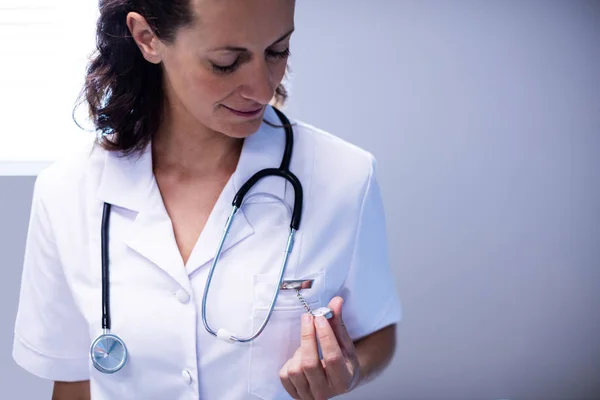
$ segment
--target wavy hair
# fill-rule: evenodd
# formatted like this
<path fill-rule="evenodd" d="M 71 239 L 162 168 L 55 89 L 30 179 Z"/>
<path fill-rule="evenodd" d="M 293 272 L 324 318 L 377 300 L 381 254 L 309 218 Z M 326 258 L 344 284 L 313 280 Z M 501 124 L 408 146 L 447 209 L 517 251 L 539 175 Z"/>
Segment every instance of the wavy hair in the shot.
<path fill-rule="evenodd" d="M 193 23 L 195 17 L 188 0 L 99 0 L 100 14 L 96 29 L 96 49 L 86 70 L 85 82 L 80 95 L 79 104 L 86 102 L 89 116 L 98 134 L 98 141 L 102 147 L 110 151 L 118 151 L 128 154 L 141 151 L 147 146 L 161 123 L 164 98 L 162 66 L 146 61 L 131 35 L 126 22 L 128 12 L 136 12 L 143 16 L 155 35 L 166 44 L 173 44 L 178 30 Z M 274 102 L 278 105 L 284 105 L 288 95 L 284 86 L 280 84 L 275 91 Z"/>

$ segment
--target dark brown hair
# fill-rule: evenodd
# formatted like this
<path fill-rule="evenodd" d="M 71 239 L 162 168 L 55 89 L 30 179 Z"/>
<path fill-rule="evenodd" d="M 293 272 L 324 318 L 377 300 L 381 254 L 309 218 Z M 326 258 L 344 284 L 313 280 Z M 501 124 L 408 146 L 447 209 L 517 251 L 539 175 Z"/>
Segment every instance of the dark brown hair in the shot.
<path fill-rule="evenodd" d="M 98 134 L 98 142 L 108 151 L 120 151 L 127 154 L 143 150 L 148 144 L 157 130 L 161 121 L 164 101 L 162 71 L 163 66 L 151 63 L 145 60 L 130 33 L 125 19 L 129 12 L 136 12 L 143 16 L 154 33 L 164 43 L 171 44 L 175 39 L 178 29 L 192 24 L 195 17 L 188 0 L 99 0 L 100 15 L 97 23 L 96 38 L 96 49 L 86 71 L 85 83 L 80 96 L 80 103 L 87 102 L 90 118 Z M 282 105 L 288 97 L 284 85 L 279 85 L 275 93 L 275 100 L 278 105 Z"/>

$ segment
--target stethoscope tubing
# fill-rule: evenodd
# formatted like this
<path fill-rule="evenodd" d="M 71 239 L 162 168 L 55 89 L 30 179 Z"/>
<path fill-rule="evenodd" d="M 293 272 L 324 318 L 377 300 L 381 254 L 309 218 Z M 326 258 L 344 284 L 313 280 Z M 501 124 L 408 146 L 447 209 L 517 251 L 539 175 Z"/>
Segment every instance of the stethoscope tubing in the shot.
<path fill-rule="evenodd" d="M 293 248 L 295 234 L 300 225 L 303 203 L 303 194 L 301 182 L 289 169 L 293 148 L 293 129 L 287 117 L 276 108 L 272 107 L 284 126 L 286 136 L 284 154 L 279 168 L 268 168 L 257 172 L 239 189 L 232 203 L 233 209 L 227 221 L 210 270 L 205 287 L 202 304 L 202 317 L 204 326 L 209 333 L 222 339 L 239 342 L 248 342 L 257 338 L 265 328 L 272 314 L 279 293 L 289 256 Z M 224 244 L 232 224 L 234 217 L 242 205 L 245 196 L 257 182 L 268 176 L 277 176 L 287 180 L 292 186 L 294 190 L 294 204 L 290 226 L 290 230 L 276 288 L 272 297 L 268 313 L 257 331 L 249 337 L 239 337 L 221 329 L 215 332 L 208 324 L 206 316 L 206 304 L 211 281 Z M 111 333 L 109 262 L 109 228 L 111 209 L 111 203 L 104 202 L 101 227 L 102 292 L 102 327 L 103 333 L 96 338 L 90 347 L 90 357 L 95 368 L 101 372 L 111 374 L 121 370 L 128 360 L 128 351 L 124 341 L 117 335 Z"/>

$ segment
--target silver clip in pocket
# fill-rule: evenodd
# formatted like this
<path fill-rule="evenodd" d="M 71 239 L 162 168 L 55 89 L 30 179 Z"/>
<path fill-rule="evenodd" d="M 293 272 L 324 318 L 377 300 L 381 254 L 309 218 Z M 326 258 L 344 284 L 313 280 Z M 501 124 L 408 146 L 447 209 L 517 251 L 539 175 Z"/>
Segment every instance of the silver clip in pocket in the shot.
<path fill-rule="evenodd" d="M 300 292 L 300 290 L 304 289 L 308 289 L 312 288 L 313 283 L 315 279 L 309 279 L 305 280 L 284 280 L 280 286 L 280 290 L 295 290 L 298 298 L 306 310 L 314 316 L 323 316 L 329 319 L 333 316 L 332 310 L 326 307 L 320 307 L 315 310 L 311 310 L 308 304 Z"/>
<path fill-rule="evenodd" d="M 295 290 L 308 289 L 312 288 L 313 283 L 315 279 L 308 279 L 306 280 L 284 280 L 280 286 L 280 290 Z"/>

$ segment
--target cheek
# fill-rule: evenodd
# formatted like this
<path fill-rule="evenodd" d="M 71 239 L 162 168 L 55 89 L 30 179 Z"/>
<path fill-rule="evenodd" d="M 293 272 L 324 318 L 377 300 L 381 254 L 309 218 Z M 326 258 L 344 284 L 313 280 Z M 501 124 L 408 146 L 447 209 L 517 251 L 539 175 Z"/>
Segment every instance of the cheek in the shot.
<path fill-rule="evenodd" d="M 192 70 L 188 70 L 184 76 L 183 74 L 180 88 L 181 100 L 186 104 L 187 108 L 197 115 L 201 114 L 206 115 L 211 114 L 214 106 L 228 96 L 235 87 L 228 80 L 216 76 L 210 71 L 200 66 Z"/>
<path fill-rule="evenodd" d="M 274 81 L 278 86 L 281 82 L 285 74 L 287 65 L 287 60 L 282 60 L 275 65 L 272 70 L 272 73 Z"/>
<path fill-rule="evenodd" d="M 215 103 L 227 96 L 230 90 L 230 86 L 227 81 L 216 76 L 205 68 L 199 67 L 191 76 L 186 89 L 191 92 L 193 96 L 206 102 Z"/>

